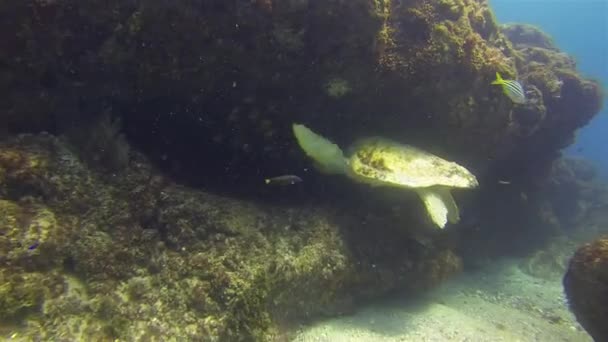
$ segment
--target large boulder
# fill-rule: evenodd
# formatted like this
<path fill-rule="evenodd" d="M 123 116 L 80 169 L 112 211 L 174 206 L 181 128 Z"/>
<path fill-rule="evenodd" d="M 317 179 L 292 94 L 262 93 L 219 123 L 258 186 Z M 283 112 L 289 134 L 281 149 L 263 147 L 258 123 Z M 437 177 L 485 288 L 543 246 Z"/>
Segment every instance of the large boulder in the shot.
<path fill-rule="evenodd" d="M 399 220 L 383 211 L 353 213 L 318 202 L 308 205 L 265 203 L 237 199 L 178 186 L 161 174 L 136 152 L 120 173 L 97 172 L 82 162 L 65 141 L 49 135 L 28 135 L 0 141 L 0 321 L 21 324 L 15 331 L 24 340 L 112 340 L 146 341 L 153 339 L 224 341 L 276 340 L 294 322 L 351 311 L 357 302 L 396 290 L 419 291 L 438 284 L 461 269 L 461 259 L 433 231 L 423 230 L 415 234 L 415 220 Z M 107 146 L 104 137 L 99 146 Z"/>
<path fill-rule="evenodd" d="M 499 28 L 486 1 L 458 0 L 379 1 L 365 0 L 343 1 L 223 1 L 203 0 L 174 3 L 159 0 L 86 2 L 31 0 L 0 5 L 3 47 L 0 51 L 0 81 L 5 92 L 2 111 L 3 127 L 11 131 L 61 131 L 94 117 L 107 108 L 123 120 L 128 138 L 162 166 L 188 182 L 248 193 L 257 192 L 260 176 L 302 168 L 305 161 L 291 138 L 289 126 L 298 120 L 343 144 L 365 135 L 381 135 L 418 146 L 464 164 L 480 174 L 490 168 L 490 173 L 506 172 L 515 176 L 547 168 L 559 149 L 570 142 L 573 133 L 599 111 L 599 86 L 578 76 L 569 58 L 552 47 L 527 39 L 524 44 L 509 42 L 523 37 Z M 508 78 L 520 77 L 531 101 L 525 106 L 514 106 L 495 86 L 489 86 L 497 70 Z"/>
<path fill-rule="evenodd" d="M 564 287 L 570 308 L 579 322 L 596 341 L 604 341 L 608 340 L 608 327 L 606 324 L 606 317 L 608 317 L 608 239 L 604 237 L 587 244 L 579 248 L 571 259 L 570 264 L 563 280 Z"/>

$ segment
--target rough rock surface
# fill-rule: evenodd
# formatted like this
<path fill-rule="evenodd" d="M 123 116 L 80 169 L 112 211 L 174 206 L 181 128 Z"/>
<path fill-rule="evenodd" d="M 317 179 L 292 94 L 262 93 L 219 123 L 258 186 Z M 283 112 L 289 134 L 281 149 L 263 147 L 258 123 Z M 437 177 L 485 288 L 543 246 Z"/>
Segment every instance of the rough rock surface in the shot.
<path fill-rule="evenodd" d="M 275 340 L 292 321 L 352 310 L 354 302 L 399 288 L 417 291 L 439 283 L 462 268 L 461 260 L 446 246 L 437 245 L 434 237 L 416 238 L 403 222 L 392 222 L 390 217 L 358 216 L 320 206 L 296 206 L 259 203 L 234 199 L 181 187 L 166 179 L 135 153 L 129 165 L 120 173 L 110 174 L 93 171 L 80 161 L 65 142 L 50 135 L 26 135 L 0 142 L 0 323 L 19 323 L 18 336 L 30 340 L 107 340 L 113 338 L 129 341 L 173 338 L 190 340 L 225 341 Z"/>
<path fill-rule="evenodd" d="M 563 281 L 565 290 L 570 307 L 579 322 L 596 341 L 603 341 L 608 340 L 608 327 L 606 324 L 606 317 L 608 317 L 608 239 L 605 237 L 596 240 L 579 248 L 572 259 Z"/>
<path fill-rule="evenodd" d="M 500 30 L 486 1 L 446 0 L 393 1 L 389 0 L 313 1 L 239 0 L 235 1 L 195 0 L 176 4 L 160 0 L 86 2 L 29 0 L 16 3 L 4 2 L 0 6 L 2 45 L 0 51 L 0 83 L 5 90 L 1 114 L 5 129 L 12 131 L 60 131 L 100 114 L 106 108 L 124 121 L 127 137 L 161 166 L 191 183 L 217 184 L 221 188 L 244 192 L 260 191 L 251 183 L 263 175 L 301 167 L 304 161 L 292 139 L 289 128 L 293 122 L 302 122 L 343 144 L 365 135 L 380 135 L 417 146 L 470 167 L 478 174 L 503 172 L 524 178 L 535 170 L 547 171 L 558 150 L 570 142 L 574 132 L 599 111 L 601 92 L 597 84 L 579 77 L 570 58 L 534 35 L 513 34 L 513 29 Z M 507 78 L 517 77 L 524 83 L 530 102 L 516 107 L 495 87 L 489 85 L 498 70 Z"/>
<path fill-rule="evenodd" d="M 591 162 L 579 158 L 565 157 L 554 162 L 545 180 L 532 187 L 524 180 L 504 178 L 509 184 L 486 181 L 480 190 L 471 196 L 472 208 L 463 214 L 463 220 L 456 231 L 452 233 L 459 242 L 460 249 L 459 254 L 464 256 L 466 261 L 476 263 L 488 258 L 517 255 L 523 257 L 522 269 L 531 275 L 549 279 L 561 277 L 566 270 L 568 261 L 578 245 L 590 241 L 599 235 L 608 233 L 608 218 L 605 214 L 608 209 L 608 185 L 605 180 L 598 176 Z"/>
<path fill-rule="evenodd" d="M 561 148 L 569 144 L 576 129 L 587 123 L 601 108 L 601 87 L 577 74 L 574 62 L 533 28 L 500 28 L 484 0 L 354 0 L 350 1 L 268 0 L 111 1 L 29 0 L 0 2 L 0 137 L 0 178 L 0 320 L 21 323 L 25 339 L 53 340 L 60 337 L 139 340 L 202 337 L 206 340 L 272 339 L 294 319 L 349 310 L 357 299 L 378 295 L 397 288 L 415 290 L 436 284 L 462 267 L 460 255 L 490 249 L 500 236 L 514 240 L 535 226 L 546 232 L 563 228 L 560 205 L 583 215 L 594 211 L 548 200 L 535 190 L 544 185 Z M 416 146 L 463 165 L 477 175 L 482 186 L 478 194 L 454 194 L 464 211 L 462 224 L 442 234 L 428 229 L 419 200 L 403 191 L 377 191 L 315 174 L 291 135 L 291 123 L 301 122 L 343 146 L 365 135 L 378 135 Z M 529 100 L 525 105 L 515 105 L 491 84 L 496 72 L 521 80 Z M 299 172 L 306 176 L 306 187 L 268 190 L 261 181 L 264 177 Z M 72 147 L 53 135 L 66 134 Z M 204 185 L 206 192 L 183 186 Z M 509 180 L 509 188 L 498 184 L 497 180 Z M 488 223 L 480 236 L 479 221 Z"/>

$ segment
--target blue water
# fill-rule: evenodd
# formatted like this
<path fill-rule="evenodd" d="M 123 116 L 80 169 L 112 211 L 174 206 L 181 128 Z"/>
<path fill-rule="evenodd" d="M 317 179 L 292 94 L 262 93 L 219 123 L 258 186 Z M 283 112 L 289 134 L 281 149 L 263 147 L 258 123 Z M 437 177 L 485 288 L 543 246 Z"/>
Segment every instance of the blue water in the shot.
<path fill-rule="evenodd" d="M 575 57 L 579 71 L 585 76 L 599 80 L 603 85 L 605 89 L 608 85 L 608 0 L 489 0 L 500 23 L 513 22 L 523 22 L 535 25 L 553 37 L 556 44 L 564 51 Z M 603 111 L 597 115 L 591 123 L 578 132 L 576 142 L 564 151 L 569 155 L 581 155 L 593 161 L 598 165 L 603 176 L 608 176 L 608 109 L 605 102 Z"/>

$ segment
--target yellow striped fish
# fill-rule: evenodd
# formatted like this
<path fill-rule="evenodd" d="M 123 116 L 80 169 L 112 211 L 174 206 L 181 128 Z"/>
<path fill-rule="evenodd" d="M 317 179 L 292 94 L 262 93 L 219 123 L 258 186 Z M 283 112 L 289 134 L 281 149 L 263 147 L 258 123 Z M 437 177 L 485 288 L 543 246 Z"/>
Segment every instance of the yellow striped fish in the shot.
<path fill-rule="evenodd" d="M 500 85 L 505 95 L 515 103 L 518 104 L 522 104 L 526 103 L 526 99 L 525 94 L 523 88 L 519 82 L 514 80 L 504 80 L 498 72 L 496 72 L 496 80 L 491 83 L 493 85 Z"/>

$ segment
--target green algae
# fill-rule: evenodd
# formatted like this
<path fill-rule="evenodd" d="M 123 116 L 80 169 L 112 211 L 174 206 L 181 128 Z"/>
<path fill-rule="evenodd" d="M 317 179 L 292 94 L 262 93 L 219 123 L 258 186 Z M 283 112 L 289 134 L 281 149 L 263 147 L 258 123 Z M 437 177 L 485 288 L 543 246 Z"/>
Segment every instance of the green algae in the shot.
<path fill-rule="evenodd" d="M 21 317 L 26 313 L 38 309 L 42 302 L 43 294 L 43 288 L 39 285 L 46 276 L 43 274 L 35 273 L 9 274 L 7 270 L 1 270 L 0 275 L 0 319 L 5 320 L 17 319 Z"/>

